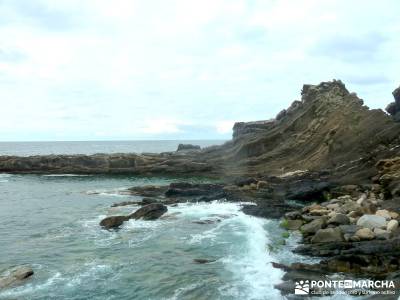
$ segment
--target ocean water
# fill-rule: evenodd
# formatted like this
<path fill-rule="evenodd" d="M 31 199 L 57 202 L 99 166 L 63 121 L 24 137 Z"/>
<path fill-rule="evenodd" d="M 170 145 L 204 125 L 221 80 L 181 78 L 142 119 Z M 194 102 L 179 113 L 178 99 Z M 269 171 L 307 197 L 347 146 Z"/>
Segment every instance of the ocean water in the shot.
<path fill-rule="evenodd" d="M 221 144 L 225 142 L 225 140 L 146 140 L 142 141 L 70 141 L 48 142 L 0 142 L 0 155 L 10 155 L 25 156 L 36 155 L 59 154 L 84 154 L 107 153 L 139 153 L 148 152 L 157 153 L 169 151 L 175 151 L 180 143 L 197 145 L 204 147 Z"/>
<path fill-rule="evenodd" d="M 22 175 L 0 174 L 0 273 L 13 266 L 28 264 L 34 269 L 35 274 L 22 285 L 0 290 L 0 300 L 16 299 L 21 300 L 74 299 L 172 299 L 271 300 L 283 298 L 273 286 L 281 281 L 282 271 L 272 267 L 271 262 L 291 263 L 296 261 L 315 262 L 315 259 L 294 255 L 291 251 L 297 244 L 299 236 L 292 233 L 285 246 L 281 245 L 283 231 L 276 220 L 269 220 L 246 215 L 241 212 L 241 203 L 227 203 L 222 199 L 209 203 L 182 203 L 175 207 L 170 206 L 164 218 L 154 221 L 131 220 L 125 223 L 119 231 L 107 231 L 100 228 L 99 221 L 109 215 L 127 214 L 139 208 L 135 205 L 111 208 L 112 203 L 124 201 L 140 201 L 141 197 L 124 195 L 118 192 L 130 187 L 152 184 L 167 184 L 182 180 L 182 178 L 163 177 L 111 176 L 100 175 L 88 176 L 68 174 L 46 175 Z M 198 224 L 193 221 L 220 218 L 220 222 L 209 224 Z M 214 260 L 207 264 L 196 264 L 193 260 L 198 258 Z M 206 182 L 204 178 L 185 178 L 184 180 L 194 182 Z M 93 146 L 85 147 L 78 153 L 92 153 Z M 35 153 L 47 153 L 49 148 L 39 146 Z M 16 148 L 25 155 L 33 154 L 27 149 Z M 57 151 L 67 151 L 58 145 Z M 160 148 L 173 147 L 169 145 Z"/>

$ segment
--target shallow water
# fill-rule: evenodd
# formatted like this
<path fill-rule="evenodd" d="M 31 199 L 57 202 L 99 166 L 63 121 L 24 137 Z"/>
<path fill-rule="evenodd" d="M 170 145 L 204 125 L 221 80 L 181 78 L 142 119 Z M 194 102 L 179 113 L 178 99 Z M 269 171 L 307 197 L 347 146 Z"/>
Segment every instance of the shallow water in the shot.
<path fill-rule="evenodd" d="M 154 178 L 95 176 L 53 176 L 0 174 L 0 271 L 14 265 L 32 264 L 35 274 L 24 285 L 0 291 L 0 299 L 269 299 L 281 299 L 279 292 L 272 287 L 279 282 L 283 272 L 271 267 L 270 261 L 288 263 L 307 259 L 291 254 L 290 249 L 295 246 L 296 240 L 294 234 L 288 241 L 288 246 L 278 246 L 282 232 L 277 222 L 245 215 L 240 210 L 240 204 L 217 201 L 210 203 L 182 204 L 170 208 L 165 218 L 155 221 L 142 221 L 130 220 L 117 232 L 104 231 L 99 226 L 99 221 L 106 216 L 127 213 L 138 208 L 136 206 L 110 208 L 111 203 L 141 198 L 117 194 L 119 190 L 136 185 L 153 184 L 167 184 L 178 179 L 170 178 Z M 212 224 L 201 225 L 192 222 L 208 218 L 222 220 Z M 207 264 L 197 264 L 192 261 L 197 258 L 216 260 Z M 192 181 L 202 181 L 193 177 Z"/>

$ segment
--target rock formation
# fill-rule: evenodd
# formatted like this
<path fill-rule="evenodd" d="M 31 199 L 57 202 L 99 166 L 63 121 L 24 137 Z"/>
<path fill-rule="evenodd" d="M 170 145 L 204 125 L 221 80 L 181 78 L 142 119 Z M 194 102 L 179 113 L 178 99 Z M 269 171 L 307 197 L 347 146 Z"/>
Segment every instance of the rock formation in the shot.
<path fill-rule="evenodd" d="M 233 139 L 220 146 L 208 147 L 200 150 L 169 152 L 158 154 L 116 154 L 76 155 L 55 155 L 24 157 L 6 156 L 0 157 L 0 172 L 59 173 L 115 173 L 148 174 L 185 174 L 214 176 L 222 178 L 244 176 L 248 177 L 277 176 L 300 170 L 305 171 L 327 172 L 340 181 L 367 180 L 378 174 L 374 164 L 380 159 L 392 157 L 400 152 L 399 148 L 393 147 L 399 144 L 400 124 L 395 122 L 381 110 L 369 110 L 354 93 L 349 93 L 341 81 L 332 81 L 314 85 L 304 85 L 301 94 L 301 101 L 296 101 L 287 109 L 283 111 L 273 120 L 246 123 L 241 122 L 234 125 Z"/>
<path fill-rule="evenodd" d="M 399 87 L 392 92 L 394 93 L 392 93 L 395 100 L 395 101 L 391 103 L 386 107 L 386 111 L 391 115 L 392 115 L 394 120 L 398 122 L 399 120 L 400 122 L 400 87 Z"/>

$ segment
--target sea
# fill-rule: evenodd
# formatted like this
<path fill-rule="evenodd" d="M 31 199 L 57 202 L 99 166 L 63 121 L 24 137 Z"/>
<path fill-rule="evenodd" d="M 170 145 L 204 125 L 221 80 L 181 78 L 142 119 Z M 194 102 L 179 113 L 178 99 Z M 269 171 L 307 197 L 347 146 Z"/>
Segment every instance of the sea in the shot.
<path fill-rule="evenodd" d="M 221 199 L 208 203 L 182 203 L 168 208 L 168 213 L 161 219 L 153 221 L 129 220 L 117 231 L 103 230 L 98 224 L 105 216 L 127 214 L 138 209 L 138 205 L 111 207 L 113 203 L 125 201 L 140 201 L 142 197 L 127 195 L 120 192 L 130 187 L 148 185 L 163 185 L 184 180 L 192 182 L 211 182 L 208 178 L 150 177 L 122 175 L 79 175 L 73 174 L 21 175 L 1 173 L 0 178 L 0 273 L 14 266 L 27 265 L 32 267 L 35 274 L 22 285 L 0 290 L 0 299 L 41 299 L 102 299 L 181 299 L 200 300 L 204 299 L 261 300 L 284 299 L 274 285 L 280 283 L 283 272 L 272 267 L 271 263 L 316 262 L 316 259 L 293 254 L 291 250 L 296 247 L 300 239 L 299 234 L 293 233 L 287 238 L 278 221 L 250 216 L 241 212 L 241 203 L 230 203 Z M 174 151 L 179 143 L 192 143 L 204 147 L 225 142 L 223 141 L 119 141 L 115 142 L 48 142 L 0 143 L 0 155 L 79 154 Z M 208 219 L 221 220 L 200 225 L 196 221 Z M 211 263 L 197 264 L 195 259 L 206 259 Z M 340 296 L 334 299 L 344 299 Z"/>

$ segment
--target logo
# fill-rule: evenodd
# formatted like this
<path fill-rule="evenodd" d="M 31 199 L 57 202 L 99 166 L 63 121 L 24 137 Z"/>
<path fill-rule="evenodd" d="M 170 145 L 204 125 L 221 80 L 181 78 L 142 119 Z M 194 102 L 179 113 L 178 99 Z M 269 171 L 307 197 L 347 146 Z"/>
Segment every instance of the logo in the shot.
<path fill-rule="evenodd" d="M 295 285 L 295 294 L 300 295 L 308 295 L 309 293 L 310 286 L 309 284 L 309 280 L 304 280 L 306 281 L 300 280 L 298 283 L 296 280 Z"/>

